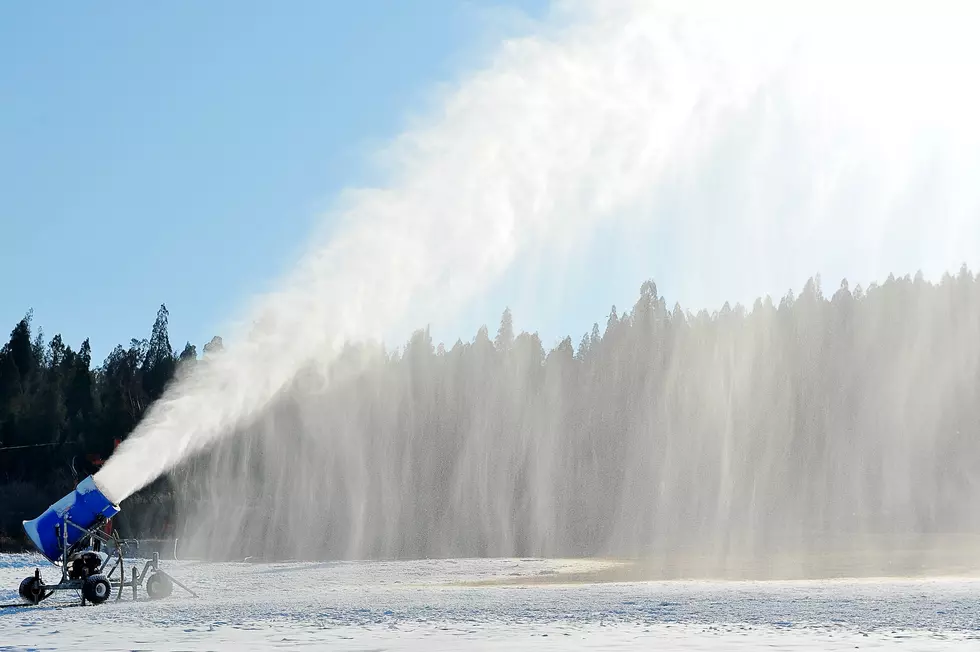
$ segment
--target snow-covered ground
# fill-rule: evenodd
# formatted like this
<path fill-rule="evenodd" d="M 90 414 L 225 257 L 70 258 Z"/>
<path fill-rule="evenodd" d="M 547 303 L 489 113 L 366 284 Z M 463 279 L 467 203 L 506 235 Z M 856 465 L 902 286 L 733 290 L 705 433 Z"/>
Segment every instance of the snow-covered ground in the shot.
<path fill-rule="evenodd" d="M 563 583 L 562 574 L 583 571 L 596 563 L 565 560 L 463 559 L 392 562 L 308 563 L 226 563 L 164 562 L 164 567 L 201 596 L 191 599 L 178 588 L 166 601 L 133 601 L 128 593 L 121 602 L 78 608 L 75 594 L 60 592 L 37 607 L 0 609 L 0 649 L 135 650 L 290 649 L 377 650 L 503 649 L 520 650 L 674 649 L 679 650 L 836 650 L 841 649 L 980 650 L 980 579 L 848 580 L 783 582 L 707 582 L 703 581 Z M 58 576 L 54 568 L 33 555 L 0 555 L 0 603 L 18 602 L 18 583 L 38 566 L 47 580 Z M 472 581 L 507 579 L 507 584 L 473 586 Z"/>

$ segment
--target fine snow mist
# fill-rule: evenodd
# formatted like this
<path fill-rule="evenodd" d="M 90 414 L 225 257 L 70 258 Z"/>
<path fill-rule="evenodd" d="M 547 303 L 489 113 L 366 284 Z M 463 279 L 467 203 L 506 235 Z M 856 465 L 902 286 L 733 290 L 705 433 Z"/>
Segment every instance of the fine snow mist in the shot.
<path fill-rule="evenodd" d="M 725 495 L 737 478 L 742 502 L 788 491 L 788 478 L 765 473 L 786 445 L 776 424 L 765 430 L 731 426 L 736 404 L 789 400 L 777 382 L 769 395 L 751 384 L 774 361 L 757 342 L 731 351 L 738 363 L 688 342 L 675 350 L 673 374 L 688 366 L 704 374 L 696 399 L 673 392 L 673 379 L 641 394 L 679 420 L 627 433 L 616 424 L 612 400 L 595 403 L 576 425 L 601 421 L 609 439 L 572 450 L 563 439 L 568 424 L 557 388 L 534 403 L 497 403 L 486 385 L 506 380 L 457 377 L 443 390 L 483 398 L 487 404 L 468 418 L 442 426 L 454 430 L 453 448 L 436 447 L 426 419 L 411 418 L 423 379 L 408 379 L 407 395 L 379 372 L 385 355 L 374 343 L 401 344 L 417 327 L 452 320 L 523 260 L 564 261 L 586 249 L 597 228 L 613 229 L 625 244 L 654 226 L 670 254 L 649 267 L 670 270 L 672 296 L 706 308 L 800 286 L 812 274 L 864 283 L 922 270 L 933 280 L 964 262 L 975 265 L 980 249 L 980 140 L 978 91 L 971 74 L 977 54 L 974 19 L 968 15 L 800 4 L 783 11 L 758 4 L 735 10 L 692 3 L 641 2 L 559 2 L 533 35 L 501 43 L 486 67 L 464 76 L 426 120 L 398 138 L 384 155 L 390 177 L 384 186 L 346 192 L 280 290 L 255 300 L 222 354 L 208 359 L 172 386 L 96 477 L 117 503 L 187 460 L 220 444 L 180 477 L 202 506 L 196 526 L 219 550 L 224 528 L 249 525 L 243 536 L 266 552 L 283 536 L 292 551 L 322 552 L 316 541 L 330 531 L 332 555 L 551 553 L 564 550 L 643 549 L 681 519 L 701 521 L 703 536 L 725 537 L 734 514 Z M 599 486 L 583 470 L 602 448 L 624 446 L 633 452 L 614 497 L 574 512 L 578 521 L 567 523 L 568 503 Z M 900 366 L 853 387 L 856 393 L 916 372 L 943 388 L 953 377 L 923 356 L 921 364 Z M 681 509 L 681 471 L 711 487 L 714 508 Z M 443 499 L 423 519 L 414 494 L 420 472 Z M 902 445 L 892 451 L 891 470 L 915 463 L 916 448 Z M 888 442 L 870 439 L 856 460 L 871 463 Z M 501 429 L 483 417 L 506 414 L 507 444 L 490 438 Z M 840 425 L 842 405 L 825 405 L 826 430 Z M 603 371 L 613 379 L 630 363 L 628 353 Z M 791 504 L 774 511 L 783 526 L 797 516 Z M 930 433 L 932 409 L 920 413 L 921 433 Z M 645 255 L 634 241 L 625 255 Z M 943 330 L 920 333 L 930 343 Z M 615 410 L 640 410 L 629 400 Z M 391 425 L 414 423 L 412 432 Z"/>

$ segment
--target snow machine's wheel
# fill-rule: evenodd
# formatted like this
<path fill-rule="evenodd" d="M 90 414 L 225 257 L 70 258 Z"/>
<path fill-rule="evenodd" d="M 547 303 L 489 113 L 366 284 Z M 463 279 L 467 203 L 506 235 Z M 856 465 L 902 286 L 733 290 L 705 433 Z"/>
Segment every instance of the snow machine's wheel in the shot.
<path fill-rule="evenodd" d="M 111 586 L 109 581 L 103 574 L 96 574 L 86 577 L 83 583 L 82 590 L 83 597 L 94 605 L 100 604 L 107 600 L 111 594 Z"/>
<path fill-rule="evenodd" d="M 173 590 L 173 581 L 165 574 L 161 572 L 155 572 L 146 580 L 146 590 L 150 599 L 162 599 L 170 596 Z"/>
<path fill-rule="evenodd" d="M 19 587 L 19 595 L 26 601 L 32 604 L 37 604 L 44 598 L 41 580 L 34 576 L 23 579 Z"/>

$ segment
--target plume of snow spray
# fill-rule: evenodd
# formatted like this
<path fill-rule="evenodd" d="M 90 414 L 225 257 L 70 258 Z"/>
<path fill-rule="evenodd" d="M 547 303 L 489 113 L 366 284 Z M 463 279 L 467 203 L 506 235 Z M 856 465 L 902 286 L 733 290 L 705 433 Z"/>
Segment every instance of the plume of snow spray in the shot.
<path fill-rule="evenodd" d="M 572 20 L 553 36 L 504 43 L 490 66 L 462 81 L 431 122 L 401 136 L 388 154 L 395 172 L 387 188 L 350 191 L 343 208 L 330 218 L 342 223 L 325 242 L 317 241 L 278 291 L 257 300 L 241 333 L 230 338 L 227 353 L 202 366 L 167 392 L 99 473 L 98 481 L 117 502 L 260 412 L 295 374 L 314 359 L 328 366 L 344 341 L 406 334 L 423 317 L 429 320 L 449 315 L 505 271 L 520 251 L 568 236 L 582 237 L 590 226 L 644 197 L 669 161 L 677 165 L 693 144 L 683 142 L 725 111 L 746 101 L 764 78 L 756 68 L 765 68 L 765 50 L 748 49 L 760 60 L 724 59 L 730 53 L 697 41 L 672 37 L 676 24 L 633 3 L 614 7 L 568 5 Z M 735 38 L 743 49 L 765 34 L 741 32 Z"/>
<path fill-rule="evenodd" d="M 313 369 L 325 380 L 345 342 L 404 338 L 417 325 L 451 318 L 525 256 L 560 259 L 588 241 L 597 227 L 611 224 L 627 235 L 635 225 L 655 221 L 672 240 L 680 294 L 715 297 L 714 288 L 743 299 L 761 288 L 783 288 L 816 270 L 871 279 L 894 266 L 937 272 L 977 257 L 980 197 L 973 180 L 980 169 L 977 91 L 968 81 L 977 49 L 967 20 L 891 8 L 887 17 L 824 3 L 783 8 L 637 1 L 557 3 L 534 34 L 502 43 L 487 66 L 462 78 L 427 121 L 399 136 L 387 153 L 392 175 L 385 186 L 347 192 L 325 223 L 340 225 L 314 238 L 307 253 L 274 293 L 256 299 L 224 353 L 202 364 L 171 387 L 97 475 L 98 483 L 116 503 L 230 433 L 249 428 L 303 369 Z M 296 468 L 295 476 L 323 473 L 322 469 Z M 369 480 L 345 477 L 336 480 L 354 486 Z"/>

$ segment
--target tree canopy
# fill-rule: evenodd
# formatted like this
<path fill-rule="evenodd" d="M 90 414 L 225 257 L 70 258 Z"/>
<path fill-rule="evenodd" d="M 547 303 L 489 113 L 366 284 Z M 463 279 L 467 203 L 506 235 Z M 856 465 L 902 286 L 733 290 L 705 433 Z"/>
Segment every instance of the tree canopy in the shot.
<path fill-rule="evenodd" d="M 714 540 L 723 532 L 727 547 L 871 528 L 912 532 L 980 530 L 980 520 L 968 508 L 980 495 L 980 400 L 980 281 L 966 267 L 931 284 L 919 274 L 852 289 L 845 279 L 831 296 L 824 295 L 819 277 L 808 280 L 800 293 L 695 313 L 668 304 L 653 281 L 644 282 L 632 310 L 613 308 L 574 344 L 568 336 L 547 350 L 537 333 L 515 333 L 511 311 L 505 309 L 494 337 L 482 326 L 471 341 L 436 345 L 427 328 L 416 331 L 399 351 L 366 353 L 352 343 L 344 359 L 359 359 L 355 373 L 329 387 L 301 376 L 256 423 L 173 473 L 170 486 L 153 485 L 131 501 L 169 501 L 161 521 L 193 532 L 234 512 L 235 545 L 254 555 L 265 531 L 292 531 L 290 553 L 324 555 L 588 554 Z M 200 364 L 195 345 L 174 350 L 168 335 L 169 311 L 161 305 L 148 337 L 115 348 L 100 366 L 93 366 L 88 340 L 75 350 L 58 335 L 46 340 L 30 312 L 14 326 L 0 352 L 0 536 L 20 537 L 20 524 L 109 457 L 185 365 Z M 225 343 L 217 336 L 203 346 L 204 358 L 222 352 Z M 246 494 L 252 502 L 249 511 L 223 509 Z M 312 495 L 324 496 L 316 511 L 294 502 Z"/>

